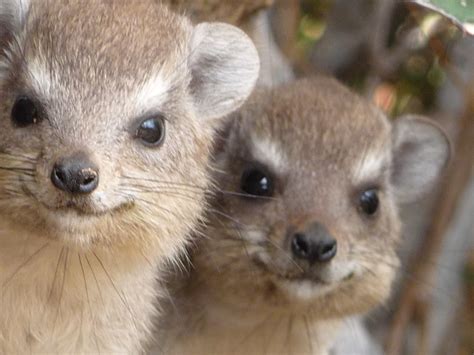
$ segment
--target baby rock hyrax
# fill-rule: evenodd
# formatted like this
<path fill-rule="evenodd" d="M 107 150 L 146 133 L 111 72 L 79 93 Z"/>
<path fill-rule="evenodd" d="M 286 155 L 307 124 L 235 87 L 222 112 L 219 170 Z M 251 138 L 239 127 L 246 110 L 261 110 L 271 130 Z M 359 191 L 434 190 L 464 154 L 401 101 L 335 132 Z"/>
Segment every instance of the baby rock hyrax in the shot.
<path fill-rule="evenodd" d="M 258 75 L 259 60 L 251 40 L 239 30 L 229 25 L 205 23 L 194 26 L 186 19 L 169 11 L 156 0 L 0 0 L 0 354 L 52 353 L 139 353 L 149 333 L 155 308 L 156 280 L 165 261 L 171 261 L 185 245 L 187 235 L 200 217 L 208 181 L 208 155 L 218 119 L 236 109 L 250 93 Z M 186 185 L 201 185 L 190 200 L 179 193 Z"/>
<path fill-rule="evenodd" d="M 392 123 L 377 109 L 332 79 L 321 77 L 300 81 L 269 91 L 257 91 L 236 116 L 216 157 L 219 173 L 216 177 L 220 191 L 209 214 L 209 225 L 194 251 L 190 276 L 177 287 L 167 320 L 160 330 L 165 332 L 161 344 L 165 354 L 327 354 L 339 326 L 347 317 L 366 312 L 386 299 L 397 270 L 396 246 L 400 235 L 400 222 L 396 206 L 415 198 L 432 186 L 449 158 L 449 144 L 444 133 L 427 119 L 412 117 L 399 118 Z"/>

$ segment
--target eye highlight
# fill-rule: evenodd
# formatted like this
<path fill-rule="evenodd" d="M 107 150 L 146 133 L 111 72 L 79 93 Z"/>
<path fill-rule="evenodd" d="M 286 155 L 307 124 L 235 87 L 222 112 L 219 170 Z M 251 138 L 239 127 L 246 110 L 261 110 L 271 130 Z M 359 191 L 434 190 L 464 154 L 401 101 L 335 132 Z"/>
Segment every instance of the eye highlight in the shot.
<path fill-rule="evenodd" d="M 368 189 L 370 190 L 363 191 L 359 196 L 359 206 L 362 212 L 369 216 L 373 215 L 378 211 L 379 207 L 379 200 L 378 193 L 376 189 Z"/>
<path fill-rule="evenodd" d="M 31 99 L 26 96 L 19 96 L 16 100 L 13 106 L 11 113 L 11 118 L 13 123 L 16 127 L 23 128 L 32 125 L 37 124 L 40 120 L 39 111 L 35 103 Z"/>
<path fill-rule="evenodd" d="M 254 196 L 269 197 L 273 195 L 274 187 L 272 178 L 267 173 L 260 169 L 256 168 L 252 168 L 245 170 L 241 177 L 240 187 L 243 192 L 249 195 Z"/>
<path fill-rule="evenodd" d="M 159 115 L 154 117 L 143 120 L 137 130 L 136 129 L 135 137 L 141 141 L 146 145 L 156 147 L 162 144 L 165 136 L 165 120 L 163 116 Z"/>

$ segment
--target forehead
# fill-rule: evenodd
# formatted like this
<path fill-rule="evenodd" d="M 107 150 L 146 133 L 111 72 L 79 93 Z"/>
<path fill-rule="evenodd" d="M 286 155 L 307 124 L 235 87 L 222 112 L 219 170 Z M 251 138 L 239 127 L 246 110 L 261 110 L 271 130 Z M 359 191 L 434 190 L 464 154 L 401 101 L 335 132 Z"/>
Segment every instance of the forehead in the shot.
<path fill-rule="evenodd" d="M 53 83 L 71 90 L 83 91 L 87 86 L 97 92 L 88 94 L 98 95 L 97 90 L 107 90 L 111 83 L 115 85 L 114 90 L 136 88 L 137 84 L 148 79 L 160 71 L 166 71 L 167 67 L 178 61 L 186 48 L 182 43 L 186 43 L 190 24 L 169 12 L 155 0 L 48 0 L 44 1 L 33 1 L 26 29 L 26 39 L 24 53 L 29 72 L 34 76 L 44 78 L 48 75 Z"/>
<path fill-rule="evenodd" d="M 362 180 L 386 163 L 390 153 L 390 124 L 380 112 L 362 99 L 332 79 L 318 78 L 298 82 L 275 90 L 271 93 L 256 93 L 242 113 L 243 129 L 251 139 L 251 151 L 267 151 L 267 155 L 258 153 L 264 160 L 278 170 L 321 171 L 319 167 L 324 166 L 324 174 L 331 172 L 349 174 Z"/>

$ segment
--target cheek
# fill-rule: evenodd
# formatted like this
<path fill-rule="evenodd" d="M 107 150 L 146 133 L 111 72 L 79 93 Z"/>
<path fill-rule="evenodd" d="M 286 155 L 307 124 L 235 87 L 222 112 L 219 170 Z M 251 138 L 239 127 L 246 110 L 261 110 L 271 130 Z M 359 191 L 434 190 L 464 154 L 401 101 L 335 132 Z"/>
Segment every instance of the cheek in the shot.
<path fill-rule="evenodd" d="M 375 295 L 380 295 L 379 298 L 387 297 L 390 290 L 390 287 L 398 271 L 399 265 L 398 258 L 396 254 L 394 245 L 388 243 L 381 238 L 377 239 L 371 239 L 359 242 L 353 249 L 353 260 L 358 266 L 358 270 L 357 274 L 361 283 L 365 283 L 368 290 L 372 289 L 371 293 Z"/>
<path fill-rule="evenodd" d="M 373 298 L 374 302 L 383 302 L 390 296 L 392 284 L 397 274 L 399 263 L 395 256 L 387 254 L 379 257 L 379 260 L 373 260 L 370 267 L 372 271 L 366 273 L 363 280 L 366 285 L 367 297 Z"/>
<path fill-rule="evenodd" d="M 358 270 L 356 277 L 344 285 L 343 288 L 334 294 L 333 301 L 337 303 L 340 311 L 345 314 L 354 314 L 367 312 L 383 303 L 390 297 L 393 283 L 397 273 L 397 269 L 398 261 L 393 255 L 385 255 L 384 256 L 369 258 L 365 261 L 357 260 Z"/>
<path fill-rule="evenodd" d="M 0 151 L 6 149 L 11 152 L 17 152 L 21 154 L 31 154 L 33 153 L 38 154 L 42 152 L 43 142 L 48 139 L 44 137 L 46 132 L 42 132 L 41 124 L 37 126 L 22 128 L 16 128 L 12 127 L 9 121 L 4 122 L 0 122 Z"/>

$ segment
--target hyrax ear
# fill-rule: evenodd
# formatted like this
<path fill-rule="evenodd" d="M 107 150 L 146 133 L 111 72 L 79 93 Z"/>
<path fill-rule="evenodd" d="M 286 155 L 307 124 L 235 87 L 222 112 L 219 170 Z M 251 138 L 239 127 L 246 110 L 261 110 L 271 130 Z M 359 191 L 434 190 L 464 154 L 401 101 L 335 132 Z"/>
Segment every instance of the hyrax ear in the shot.
<path fill-rule="evenodd" d="M 435 184 L 443 169 L 447 164 L 450 158 L 451 152 L 451 147 L 449 139 L 441 128 L 428 119 L 413 115 L 409 115 L 396 120 L 393 126 L 392 136 L 393 142 L 393 160 L 392 181 L 397 199 L 401 203 L 411 202 L 430 190 Z"/>
<path fill-rule="evenodd" d="M 257 80 L 260 67 L 258 53 L 252 41 L 244 32 L 233 26 L 220 23 L 203 23 L 196 26 L 192 35 L 190 65 L 192 74 L 191 91 L 198 116 L 203 119 L 211 119 L 225 116 L 240 107 L 250 94 Z"/>

